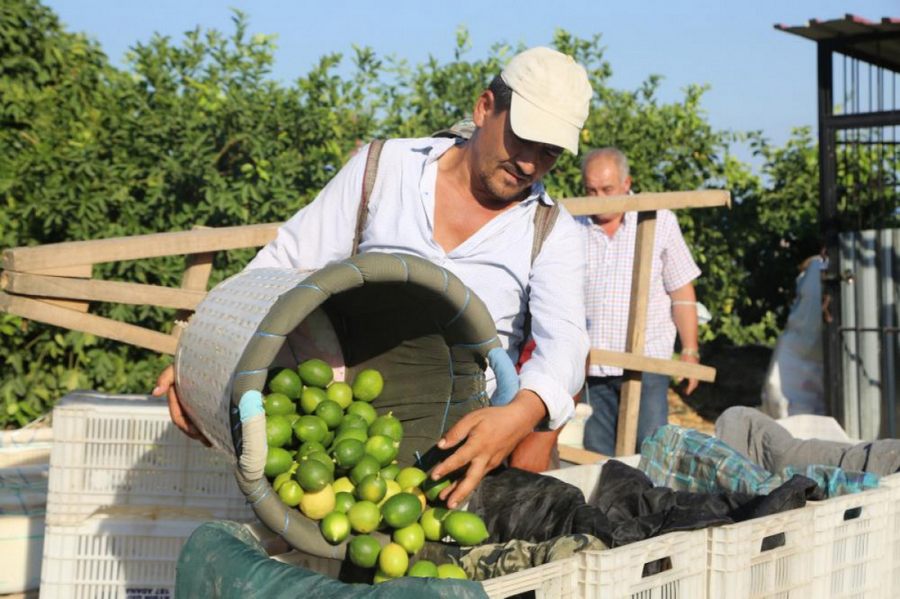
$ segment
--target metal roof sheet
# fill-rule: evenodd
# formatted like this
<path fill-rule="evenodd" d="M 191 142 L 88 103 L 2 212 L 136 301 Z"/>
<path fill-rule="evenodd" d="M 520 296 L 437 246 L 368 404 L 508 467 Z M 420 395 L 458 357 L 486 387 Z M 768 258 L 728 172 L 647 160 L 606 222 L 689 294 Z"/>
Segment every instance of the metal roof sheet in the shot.
<path fill-rule="evenodd" d="M 853 14 L 846 14 L 843 18 L 828 20 L 810 19 L 807 25 L 795 26 L 776 24 L 776 29 L 812 40 L 818 43 L 825 43 L 835 51 L 884 68 L 900 73 L 900 17 L 885 17 L 878 21 L 871 21 Z"/>

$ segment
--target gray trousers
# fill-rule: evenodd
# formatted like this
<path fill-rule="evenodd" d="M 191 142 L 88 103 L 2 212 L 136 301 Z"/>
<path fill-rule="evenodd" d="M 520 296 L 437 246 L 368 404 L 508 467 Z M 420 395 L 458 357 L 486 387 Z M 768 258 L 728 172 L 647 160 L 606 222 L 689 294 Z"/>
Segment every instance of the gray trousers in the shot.
<path fill-rule="evenodd" d="M 743 455 L 770 472 L 777 472 L 786 466 L 803 467 L 809 465 L 837 466 L 844 470 L 887 475 L 900 471 L 900 439 L 885 439 L 854 444 L 812 439 L 808 440 L 796 439 L 773 419 L 754 408 L 735 406 L 724 411 L 716 422 L 716 436 Z"/>

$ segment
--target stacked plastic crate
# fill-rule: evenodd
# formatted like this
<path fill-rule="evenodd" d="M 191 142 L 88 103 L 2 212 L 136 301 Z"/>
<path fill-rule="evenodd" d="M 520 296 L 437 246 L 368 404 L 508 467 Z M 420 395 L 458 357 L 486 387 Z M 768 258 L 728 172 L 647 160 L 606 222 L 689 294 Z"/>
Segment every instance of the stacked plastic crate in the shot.
<path fill-rule="evenodd" d="M 181 547 L 195 528 L 207 520 L 222 519 L 249 521 L 255 519 L 234 480 L 233 467 L 224 456 L 186 437 L 171 424 L 165 401 L 143 396 L 115 396 L 76 392 L 62 399 L 53 412 L 54 444 L 51 452 L 44 549 L 41 573 L 41 596 L 45 598 L 61 597 L 124 597 L 142 599 L 173 596 L 175 565 Z"/>

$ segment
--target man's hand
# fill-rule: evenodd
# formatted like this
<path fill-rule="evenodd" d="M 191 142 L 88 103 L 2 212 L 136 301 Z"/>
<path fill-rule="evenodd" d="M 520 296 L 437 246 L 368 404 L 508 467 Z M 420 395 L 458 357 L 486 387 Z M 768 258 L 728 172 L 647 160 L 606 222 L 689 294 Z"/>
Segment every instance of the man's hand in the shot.
<path fill-rule="evenodd" d="M 472 492 L 487 473 L 499 465 L 513 450 L 516 446 L 546 415 L 546 408 L 538 395 L 528 390 L 521 390 L 510 404 L 500 407 L 488 407 L 471 412 L 465 416 L 450 429 L 438 443 L 440 449 L 452 448 L 465 441 L 453 454 L 434 468 L 431 473 L 431 478 L 437 480 L 458 469 L 468 466 L 464 478 L 457 480 L 441 492 L 440 498 L 447 501 L 448 507 L 455 508 Z"/>
<path fill-rule="evenodd" d="M 689 395 L 697 388 L 699 381 L 692 377 L 691 379 L 683 380 L 682 384 L 684 387 L 683 392 L 685 396 Z M 699 356 L 692 353 L 690 354 L 682 353 L 680 356 L 680 360 L 688 363 L 699 364 Z"/>
<path fill-rule="evenodd" d="M 511 454 L 509 460 L 509 465 L 520 469 L 538 473 L 551 469 L 551 457 L 553 449 L 557 443 L 561 429 L 554 431 L 537 431 L 529 433 L 518 445 Z"/>
<path fill-rule="evenodd" d="M 183 409 L 176 392 L 174 366 L 170 365 L 162 371 L 157 380 L 156 385 L 151 394 L 155 396 L 166 395 L 171 419 L 176 426 L 183 431 L 186 435 L 203 443 L 208 447 L 212 445 L 193 423 Z"/>

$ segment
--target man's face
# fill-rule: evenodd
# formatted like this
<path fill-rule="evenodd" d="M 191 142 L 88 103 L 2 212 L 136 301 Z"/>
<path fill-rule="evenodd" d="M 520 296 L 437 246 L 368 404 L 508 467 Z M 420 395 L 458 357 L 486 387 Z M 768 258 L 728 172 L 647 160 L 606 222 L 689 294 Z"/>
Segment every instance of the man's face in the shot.
<path fill-rule="evenodd" d="M 472 145 L 472 179 L 474 189 L 489 202 L 507 203 L 524 198 L 533 183 L 541 179 L 552 167 L 562 152 L 562 147 L 524 140 L 515 135 L 509 123 L 509 111 L 495 111 L 493 103 L 493 95 L 486 91 L 476 105 L 473 117 L 479 129 Z"/>
<path fill-rule="evenodd" d="M 623 177 L 614 158 L 604 155 L 600 155 L 589 160 L 585 166 L 583 181 L 587 196 L 605 196 L 626 195 L 631 189 L 631 177 Z M 600 223 L 605 223 L 619 218 L 623 213 L 609 213 L 594 216 L 594 220 Z"/>

